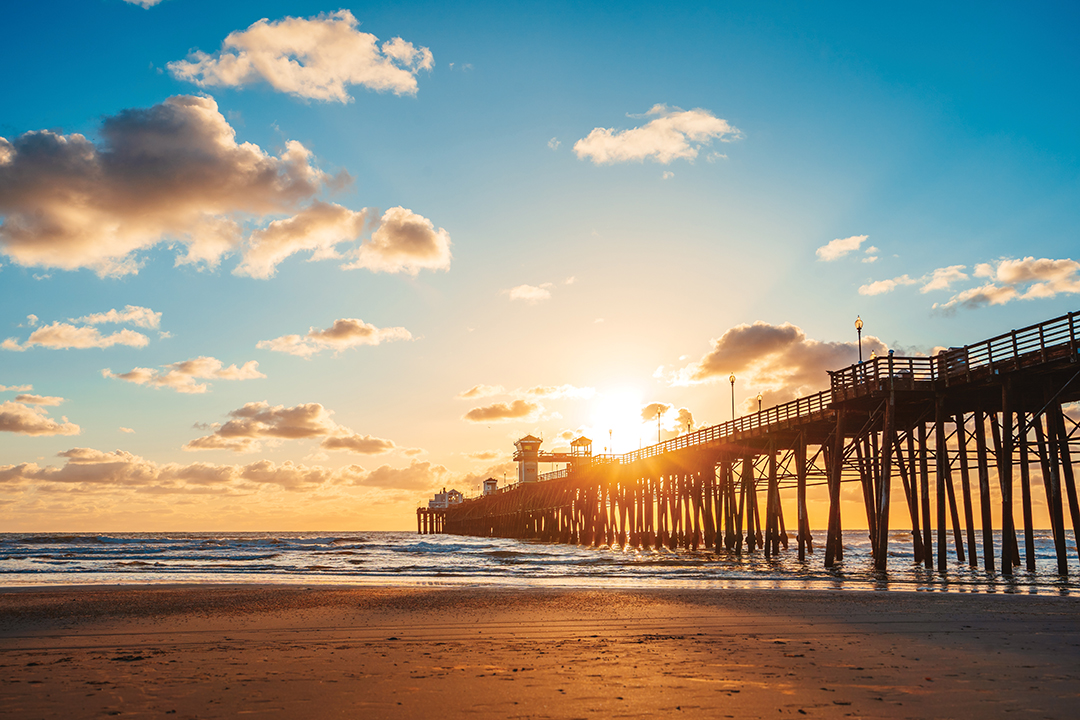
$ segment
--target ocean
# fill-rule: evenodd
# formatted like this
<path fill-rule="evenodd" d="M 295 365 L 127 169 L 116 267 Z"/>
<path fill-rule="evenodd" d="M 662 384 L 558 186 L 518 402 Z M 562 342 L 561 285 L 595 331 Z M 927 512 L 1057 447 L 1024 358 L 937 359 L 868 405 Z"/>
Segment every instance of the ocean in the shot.
<path fill-rule="evenodd" d="M 929 571 L 913 562 L 909 531 L 896 531 L 891 534 L 889 571 L 883 575 L 874 572 L 866 531 L 845 533 L 845 559 L 837 568 L 823 568 L 824 533 L 815 533 L 815 552 L 800 563 L 794 546 L 770 561 L 759 552 L 739 556 L 702 550 L 652 551 L 605 547 L 592 548 L 518 540 L 393 532 L 205 533 L 0 533 L 0 581 L 4 586 L 119 585 L 205 583 L 370 584 L 464 584 L 645 588 L 782 588 L 1017 593 L 1071 595 L 1080 592 L 1075 539 L 1069 535 L 1070 578 L 1059 577 L 1050 531 L 1036 533 L 1037 569 L 1033 574 L 1019 567 L 1011 578 L 956 563 L 951 552 L 948 572 Z"/>

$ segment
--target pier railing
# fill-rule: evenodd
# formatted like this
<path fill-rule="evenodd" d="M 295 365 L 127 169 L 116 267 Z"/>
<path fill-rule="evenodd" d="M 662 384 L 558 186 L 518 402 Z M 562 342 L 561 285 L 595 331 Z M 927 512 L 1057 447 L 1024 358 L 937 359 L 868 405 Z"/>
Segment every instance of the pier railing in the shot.
<path fill-rule="evenodd" d="M 835 371 L 830 371 L 832 401 L 837 402 L 885 390 L 890 379 L 895 390 L 934 390 L 958 384 L 973 382 L 998 373 L 1030 367 L 1063 357 L 1076 359 L 1080 332 L 1080 313 L 1070 313 L 1057 318 L 1003 334 L 976 344 L 941 351 L 932 357 L 910 357 L 882 356 Z"/>

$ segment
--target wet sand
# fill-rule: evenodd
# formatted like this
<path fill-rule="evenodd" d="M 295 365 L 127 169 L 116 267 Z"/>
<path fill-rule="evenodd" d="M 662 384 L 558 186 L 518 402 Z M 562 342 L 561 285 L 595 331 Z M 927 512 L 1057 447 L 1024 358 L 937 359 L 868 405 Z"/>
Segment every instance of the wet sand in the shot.
<path fill-rule="evenodd" d="M 473 587 L 317 587 L 253 585 L 0 590 L 0 716 L 7 718 L 157 717 L 396 718 L 775 717 L 780 716 L 918 718 L 1075 717 L 1080 691 L 1080 603 L 1076 598 L 1042 596 L 756 590 L 574 590 Z"/>

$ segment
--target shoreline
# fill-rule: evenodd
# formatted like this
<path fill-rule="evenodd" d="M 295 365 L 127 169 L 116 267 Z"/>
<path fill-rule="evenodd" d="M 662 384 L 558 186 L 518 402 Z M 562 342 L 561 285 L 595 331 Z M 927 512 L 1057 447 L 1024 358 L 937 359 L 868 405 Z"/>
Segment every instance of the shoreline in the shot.
<path fill-rule="evenodd" d="M 992 717 L 1017 710 L 1061 718 L 1074 711 L 1080 668 L 1080 599 L 1058 596 L 809 590 L 578 589 L 439 586 L 317 586 L 262 584 L 0 589 L 0 664 L 4 664 L 0 708 L 3 716 L 72 718 L 114 713 L 136 716 L 229 717 L 248 712 L 282 718 L 307 716 L 536 718 L 691 713 L 738 717 L 786 714 L 826 717 Z"/>

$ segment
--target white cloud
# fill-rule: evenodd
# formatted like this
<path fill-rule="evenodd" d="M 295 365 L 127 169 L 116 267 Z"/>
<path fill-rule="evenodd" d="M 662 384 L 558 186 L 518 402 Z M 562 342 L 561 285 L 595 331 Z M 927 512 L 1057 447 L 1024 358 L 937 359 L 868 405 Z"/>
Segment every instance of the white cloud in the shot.
<path fill-rule="evenodd" d="M 32 390 L 33 386 L 29 384 L 24 385 L 8 386 L 0 385 L 0 392 L 28 392 Z"/>
<path fill-rule="evenodd" d="M 974 275 L 991 280 L 984 285 L 959 292 L 944 303 L 935 303 L 933 309 L 951 313 L 959 308 L 975 308 L 987 305 L 1002 305 L 1014 300 L 1029 300 L 1055 297 L 1059 294 L 1080 294 L 1080 262 L 1070 259 L 1036 258 L 1029 256 L 1022 259 L 1001 259 L 992 263 L 980 263 L 975 266 Z"/>
<path fill-rule="evenodd" d="M 130 4 L 135 4 L 147 9 L 156 5 L 163 1 L 161 0 L 123 0 Z"/>
<path fill-rule="evenodd" d="M 33 436 L 74 435 L 81 433 L 81 428 L 64 418 L 59 422 L 49 417 L 44 407 L 35 407 L 17 402 L 7 401 L 0 404 L 0 431 Z"/>
<path fill-rule="evenodd" d="M 555 150 L 561 145 L 561 141 L 559 141 L 555 136 L 548 141 L 547 145 L 550 149 Z"/>
<path fill-rule="evenodd" d="M 471 409 L 463 416 L 465 420 L 478 423 L 492 423 L 527 420 L 536 420 L 544 410 L 540 404 L 518 399 L 510 403 L 500 402 Z"/>
<path fill-rule="evenodd" d="M 240 221 L 293 211 L 299 202 L 309 199 L 331 179 L 312 164 L 311 153 L 298 142 L 286 141 L 284 152 L 274 158 L 252 143 L 236 143 L 235 133 L 210 97 L 174 96 L 153 107 L 125 110 L 103 121 L 100 146 L 80 134 L 63 135 L 48 131 L 28 132 L 11 141 L 0 139 L 0 249 L 19 265 L 69 269 L 90 268 L 102 276 L 135 273 L 139 268 L 138 252 L 167 241 L 185 248 L 176 263 L 204 263 L 213 267 L 241 241 Z"/>
<path fill-rule="evenodd" d="M 740 131 L 707 110 L 697 109 L 686 111 L 657 104 L 646 113 L 645 117 L 656 116 L 653 120 L 640 127 L 620 131 L 613 128 L 595 128 L 584 138 L 575 143 L 573 148 L 579 159 L 587 159 L 597 164 L 609 164 L 618 162 L 643 161 L 648 158 L 665 165 L 676 159 L 695 159 L 700 148 L 715 139 L 725 142 L 741 138 Z"/>
<path fill-rule="evenodd" d="M 526 390 L 524 394 L 528 396 L 555 399 L 567 398 L 574 399 L 588 399 L 593 397 L 597 394 L 595 388 L 589 387 L 578 387 L 568 384 L 557 386 L 535 386 Z"/>
<path fill-rule="evenodd" d="M 928 278 L 924 278 L 925 283 L 920 290 L 921 294 L 936 290 L 948 289 L 951 284 L 968 278 L 967 274 L 963 272 L 966 266 L 962 265 L 955 265 L 946 267 L 935 269 Z"/>
<path fill-rule="evenodd" d="M 396 37 L 379 45 L 376 35 L 358 31 L 359 23 L 348 9 L 309 18 L 288 17 L 272 22 L 264 18 L 244 30 L 231 33 L 223 41 L 221 50 L 212 55 L 195 50 L 189 60 L 170 62 L 167 66 L 174 78 L 192 82 L 202 87 L 241 87 L 264 81 L 278 91 L 309 99 L 343 102 L 351 101 L 348 86 L 360 86 L 380 92 L 387 91 L 400 95 L 414 95 L 417 90 L 416 76 L 419 71 L 432 69 L 434 62 L 431 51 Z"/>
<path fill-rule="evenodd" d="M 521 300 L 530 304 L 534 304 L 551 298 L 551 294 L 549 288 L 553 287 L 553 283 L 544 283 L 539 286 L 533 286 L 525 284 L 503 291 L 504 293 L 508 294 L 510 300 Z"/>
<path fill-rule="evenodd" d="M 835 239 L 825 245 L 820 247 L 816 251 L 816 255 L 819 260 L 828 262 L 836 260 L 858 249 L 862 243 L 868 239 L 868 235 L 861 235 Z"/>
<path fill-rule="evenodd" d="M 372 233 L 371 239 L 359 247 L 355 261 L 342 267 L 346 269 L 365 268 L 376 272 L 405 273 L 415 276 L 420 269 L 449 270 L 451 258 L 449 234 L 442 227 L 436 231 L 432 222 L 408 209 L 399 206 L 387 210 L 382 217 L 378 229 Z"/>
<path fill-rule="evenodd" d="M 892 292 L 898 286 L 917 284 L 918 280 L 912 279 L 907 275 L 903 275 L 895 278 L 877 281 L 864 285 L 860 286 L 858 290 L 859 294 L 871 296 Z"/>
<path fill-rule="evenodd" d="M 21 394 L 15 397 L 15 402 L 20 403 L 24 403 L 29 405 L 50 406 L 58 406 L 64 402 L 64 398 L 53 396 L 46 396 L 27 394 Z"/>
<path fill-rule="evenodd" d="M 662 174 L 662 180 L 666 180 L 670 179 L 674 177 L 674 172 L 668 171 L 664 171 Z"/>
<path fill-rule="evenodd" d="M 196 382 L 200 380 L 247 380 L 267 377 L 258 371 L 258 361 L 250 361 L 239 367 L 232 365 L 225 367 L 222 361 L 212 357 L 201 356 L 187 360 L 166 365 L 161 370 L 137 367 L 125 373 L 113 374 L 109 368 L 102 371 L 103 377 L 118 379 L 137 384 L 169 388 L 181 393 L 198 394 L 207 392 L 209 384 Z"/>
<path fill-rule="evenodd" d="M 328 349 L 338 352 L 353 347 L 365 345 L 378 345 L 384 342 L 413 339 L 411 333 L 403 327 L 380 328 L 356 318 L 345 318 L 336 320 L 331 327 L 323 330 L 312 327 L 306 335 L 286 335 L 270 340 L 261 341 L 257 344 L 258 348 L 308 357 Z"/>
<path fill-rule="evenodd" d="M 471 399 L 496 395 L 505 393 L 505 388 L 500 385 L 493 386 L 481 384 L 477 384 L 471 388 L 458 394 L 457 399 Z"/>
<path fill-rule="evenodd" d="M 72 318 L 68 321 L 91 325 L 102 324 L 128 324 L 149 329 L 159 328 L 162 314 L 154 311 L 149 308 L 138 306 L 127 305 L 122 312 L 112 309 L 105 313 L 97 313 L 78 318 Z"/>
<path fill-rule="evenodd" d="M 122 432 L 129 434 L 135 433 L 135 430 L 120 425 L 119 430 Z"/>
<path fill-rule="evenodd" d="M 145 335 L 125 328 L 109 335 L 102 335 L 95 327 L 89 326 L 78 327 L 67 323 L 56 322 L 37 328 L 22 345 L 15 338 L 9 338 L 0 343 L 0 348 L 13 351 L 24 351 L 34 346 L 39 346 L 54 349 L 68 349 L 105 348 L 117 345 L 123 345 L 133 347 L 145 347 L 149 341 Z"/>
<path fill-rule="evenodd" d="M 737 376 L 737 390 L 748 388 L 753 396 L 762 391 L 766 406 L 786 401 L 828 388 L 829 381 L 827 371 L 847 366 L 857 361 L 859 348 L 856 342 L 822 342 L 808 338 L 800 328 L 789 323 L 775 325 L 759 321 L 752 325 L 744 324 L 729 329 L 719 338 L 711 341 L 712 347 L 701 359 L 682 368 L 668 378 L 673 385 L 688 385 L 712 381 L 726 382 L 730 372 Z M 871 352 L 886 353 L 888 348 L 874 336 L 864 335 L 862 339 L 863 352 L 867 357 Z M 756 399 L 752 406 L 756 411 Z"/>
<path fill-rule="evenodd" d="M 367 210 L 353 211 L 335 204 L 316 201 L 293 217 L 271 222 L 266 228 L 252 232 L 247 245 L 244 250 L 242 263 L 233 270 L 234 274 L 264 279 L 274 276 L 277 265 L 292 254 L 303 251 L 312 250 L 311 261 L 338 257 L 335 247 L 341 243 L 355 241 L 363 232 L 367 217 Z"/>
<path fill-rule="evenodd" d="M 229 413 L 230 419 L 224 424 L 215 426 L 212 434 L 195 439 L 183 446 L 184 451 L 222 449 L 237 452 L 248 452 L 260 449 L 264 441 L 296 440 L 322 438 L 321 450 L 343 450 L 363 454 L 377 454 L 391 451 L 398 447 L 392 441 L 367 435 L 360 435 L 332 420 L 332 413 L 319 403 L 309 403 L 292 407 L 272 406 L 265 402 L 253 402 Z"/>

